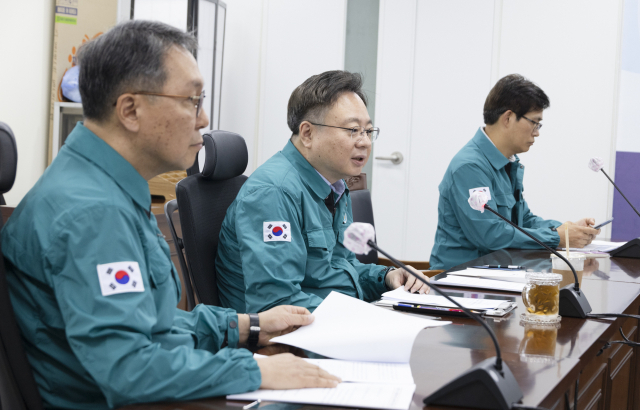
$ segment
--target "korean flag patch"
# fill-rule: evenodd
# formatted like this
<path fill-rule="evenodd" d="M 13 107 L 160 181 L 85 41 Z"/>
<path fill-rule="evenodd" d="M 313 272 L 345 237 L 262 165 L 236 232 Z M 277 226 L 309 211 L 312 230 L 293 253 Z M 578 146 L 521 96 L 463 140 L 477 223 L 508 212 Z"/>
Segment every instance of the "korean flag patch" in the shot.
<path fill-rule="evenodd" d="M 114 294 L 134 292 L 144 292 L 144 286 L 138 262 L 127 261 L 97 265 L 97 269 L 101 290 L 103 296 L 109 296 Z"/>
<path fill-rule="evenodd" d="M 477 188 L 469 189 L 469 196 L 470 196 L 476 191 L 483 191 L 487 195 L 487 199 L 488 201 L 491 200 L 491 196 L 490 191 L 488 187 L 479 187 Z"/>
<path fill-rule="evenodd" d="M 281 221 L 274 221 L 270 222 L 263 222 L 263 236 L 264 242 L 278 241 L 282 241 L 291 242 L 290 226 L 289 222 Z"/>

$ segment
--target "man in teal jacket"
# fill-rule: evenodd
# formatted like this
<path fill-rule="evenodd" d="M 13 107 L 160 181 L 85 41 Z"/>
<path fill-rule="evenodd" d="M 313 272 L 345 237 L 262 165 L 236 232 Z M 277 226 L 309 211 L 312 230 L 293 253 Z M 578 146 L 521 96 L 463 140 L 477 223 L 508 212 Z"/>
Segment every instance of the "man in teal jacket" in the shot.
<path fill-rule="evenodd" d="M 89 409 L 111 408 L 138 402 L 194 399 L 268 388 L 333 387 L 338 379 L 288 354 L 255 360 L 249 350 L 237 348 L 250 342 L 268 343 L 270 337 L 312 322 L 308 310 L 285 305 L 259 315 L 259 333 L 249 328 L 249 317 L 228 309 L 199 305 L 190 313 L 176 308 L 181 292 L 179 278 L 170 258 L 169 249 L 152 213 L 148 179 L 160 173 L 190 166 L 203 143 L 199 130 L 208 124 L 207 114 L 201 112 L 203 80 L 191 52 L 196 46 L 194 37 L 159 23 L 133 21 L 118 26 L 82 47 L 80 54 L 80 84 L 85 120 L 73 130 L 55 160 L 13 213 L 1 234 L 11 298 L 35 378 L 46 408 Z"/>
<path fill-rule="evenodd" d="M 380 131 L 372 126 L 366 107 L 366 98 L 361 90 L 362 81 L 359 75 L 341 71 L 330 71 L 309 78 L 292 93 L 288 106 L 288 123 L 293 135 L 282 150 L 257 169 L 245 183 L 234 202 L 229 207 L 221 229 L 216 265 L 221 304 L 239 311 L 261 311 L 283 304 L 302 306 L 313 311 L 332 290 L 368 301 L 378 299 L 383 292 L 403 285 L 413 292 L 427 292 L 429 288 L 402 270 L 395 270 L 382 266 L 359 263 L 354 254 L 343 246 L 344 231 L 352 223 L 351 200 L 344 178 L 359 175 L 369 156 L 372 142 Z"/>
<path fill-rule="evenodd" d="M 524 249 L 536 249 L 540 247 L 537 243 L 490 213 L 481 213 L 472 209 L 467 202 L 470 195 L 474 190 L 484 190 L 489 198 L 488 205 L 550 247 L 565 247 L 565 230 L 569 229 L 570 247 L 583 247 L 590 243 L 600 231 L 590 228 L 595 222 L 593 218 L 586 218 L 574 223 L 568 222 L 564 224 L 555 220 L 546 220 L 533 214 L 525 201 L 523 183 L 524 167 L 516 154 L 528 151 L 539 135 L 543 112 L 549 105 L 549 99 L 541 89 L 520 75 L 514 74 L 505 77 L 498 81 L 487 97 L 484 108 L 485 127 L 481 127 L 474 136 L 453 158 L 439 187 L 438 224 L 430 261 L 431 269 L 447 269 L 499 249 L 509 248 Z"/>

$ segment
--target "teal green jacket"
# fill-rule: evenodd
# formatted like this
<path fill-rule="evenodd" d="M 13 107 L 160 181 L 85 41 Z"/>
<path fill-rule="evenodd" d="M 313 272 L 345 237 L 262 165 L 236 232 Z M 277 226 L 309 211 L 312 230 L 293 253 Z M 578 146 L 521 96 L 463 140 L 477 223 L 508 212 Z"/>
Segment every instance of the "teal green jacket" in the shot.
<path fill-rule="evenodd" d="M 46 407 L 78 409 L 100 409 L 141 402 L 194 399 L 256 390 L 262 382 L 259 369 L 249 350 L 233 348 L 238 344 L 237 314 L 232 310 L 201 305 L 189 313 L 176 308 L 181 292 L 179 278 L 170 258 L 169 249 L 150 210 L 151 202 L 148 184 L 128 162 L 107 144 L 82 125 L 78 124 L 51 165 L 15 210 L 2 231 L 2 250 L 5 257 L 10 294 L 29 360 Z"/>
<path fill-rule="evenodd" d="M 360 263 L 353 253 L 343 246 L 344 231 L 352 222 L 351 199 L 347 188 L 337 204 L 334 217 L 325 204 L 325 200 L 331 191 L 330 187 L 289 140 L 281 152 L 276 154 L 256 170 L 242 187 L 236 199 L 229 207 L 221 228 L 216 266 L 218 286 L 221 304 L 241 312 L 258 312 L 283 304 L 302 306 L 313 311 L 332 290 L 368 301 L 378 299 L 383 292 L 387 291 L 384 280 L 386 267 Z"/>
<path fill-rule="evenodd" d="M 431 269 L 447 269 L 500 249 L 508 248 L 521 249 L 536 249 L 541 248 L 537 243 L 488 211 L 482 213 L 471 208 L 468 203 L 471 190 L 477 188 L 489 188 L 490 198 L 488 205 L 550 247 L 555 248 L 559 242 L 559 235 L 549 227 L 560 227 L 561 222 L 554 220 L 545 220 L 532 214 L 524 198 L 523 178 L 525 169 L 516 155 L 511 167 L 511 180 L 507 174 L 505 166 L 510 162 L 495 146 L 480 128 L 473 138 L 454 156 L 439 187 L 438 224 L 430 260 Z"/>

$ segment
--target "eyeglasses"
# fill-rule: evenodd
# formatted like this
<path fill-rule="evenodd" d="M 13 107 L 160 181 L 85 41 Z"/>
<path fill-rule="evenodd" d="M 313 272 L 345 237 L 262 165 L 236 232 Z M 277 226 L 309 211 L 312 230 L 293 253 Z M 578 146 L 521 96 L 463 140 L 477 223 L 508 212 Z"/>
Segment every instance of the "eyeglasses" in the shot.
<path fill-rule="evenodd" d="M 375 141 L 379 135 L 380 129 L 376 127 L 365 129 L 364 127 L 358 126 L 352 128 L 348 128 L 321 124 L 310 122 L 312 124 L 317 126 L 321 126 L 341 129 L 346 130 L 351 132 L 351 138 L 354 139 L 354 134 L 358 136 L 357 141 L 361 139 L 366 135 L 372 143 Z"/>
<path fill-rule="evenodd" d="M 175 98 L 183 98 L 193 102 L 196 109 L 196 118 L 198 118 L 201 110 L 203 101 L 205 97 L 205 92 L 206 91 L 202 90 L 201 94 L 197 96 L 192 96 L 176 95 L 156 93 L 147 92 L 141 91 L 137 92 L 133 92 L 132 94 L 145 95 L 157 96 Z"/>
<path fill-rule="evenodd" d="M 535 130 L 539 130 L 542 128 L 543 124 L 532 120 L 523 115 L 522 117 L 533 124 L 534 124 L 534 132 Z"/>

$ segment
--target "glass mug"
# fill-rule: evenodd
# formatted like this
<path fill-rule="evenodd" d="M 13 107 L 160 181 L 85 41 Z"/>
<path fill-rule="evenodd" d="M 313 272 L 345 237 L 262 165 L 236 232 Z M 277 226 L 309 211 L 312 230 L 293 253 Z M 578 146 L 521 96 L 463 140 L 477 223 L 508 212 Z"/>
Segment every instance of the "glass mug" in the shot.
<path fill-rule="evenodd" d="M 526 322 L 543 322 L 552 323 L 559 322 L 561 318 L 558 314 L 559 310 L 559 283 L 564 278 L 560 274 L 541 272 L 529 272 L 525 274 L 526 284 L 522 291 L 522 296 L 523 302 L 527 310 L 522 316 L 522 320 Z"/>

